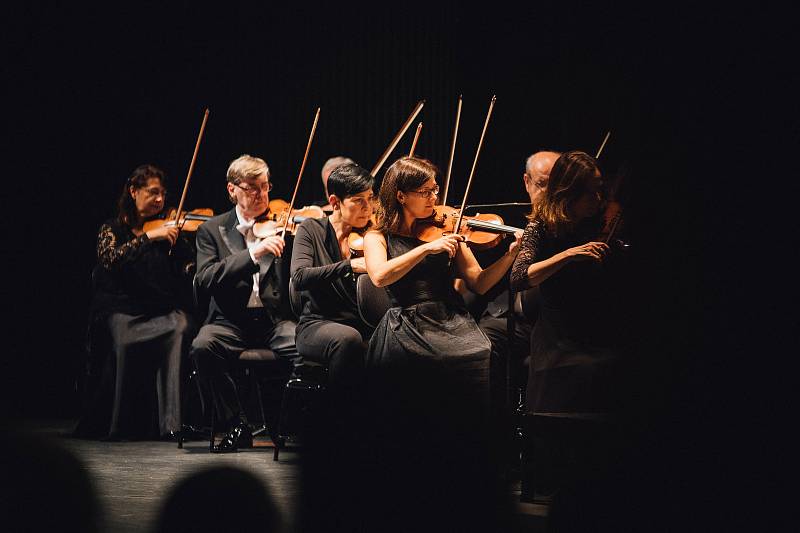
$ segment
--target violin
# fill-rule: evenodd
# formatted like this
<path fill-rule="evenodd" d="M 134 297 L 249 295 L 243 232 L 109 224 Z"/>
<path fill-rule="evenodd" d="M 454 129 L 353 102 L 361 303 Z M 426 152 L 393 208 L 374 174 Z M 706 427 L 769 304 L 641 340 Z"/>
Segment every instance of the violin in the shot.
<path fill-rule="evenodd" d="M 617 201 L 608 201 L 602 216 L 603 220 L 603 225 L 598 237 L 599 241 L 609 244 L 613 242 L 613 240 L 622 226 L 622 207 Z"/>
<path fill-rule="evenodd" d="M 505 225 L 503 219 L 499 215 L 487 213 L 481 214 L 479 213 L 473 216 L 462 216 L 462 224 L 457 233 L 463 236 L 466 244 L 475 250 L 481 251 L 492 248 L 500 243 L 506 234 L 514 234 L 522 229 Z M 459 209 L 444 205 L 436 205 L 434 209 L 434 213 L 431 217 L 417 220 L 414 227 L 414 236 L 418 239 L 425 242 L 431 242 L 445 235 L 454 233 L 459 214 Z"/>
<path fill-rule="evenodd" d="M 364 236 L 376 223 L 374 211 L 367 225 L 362 228 L 353 229 L 348 236 L 348 246 L 350 251 L 351 257 L 359 258 L 364 256 Z"/>
<path fill-rule="evenodd" d="M 171 208 L 164 211 L 156 217 L 145 222 L 143 226 L 143 233 L 160 228 L 164 226 L 178 226 L 182 232 L 196 232 L 201 224 L 215 215 L 211 208 L 200 208 L 189 211 L 183 211 L 178 218 L 176 208 Z"/>
<path fill-rule="evenodd" d="M 618 237 L 624 225 L 622 204 L 617 200 L 618 192 L 627 173 L 627 169 L 624 165 L 612 181 L 611 179 L 602 215 L 602 227 L 598 236 L 597 240 L 621 249 L 626 249 L 630 246 Z"/>
<path fill-rule="evenodd" d="M 266 213 L 256 221 L 253 227 L 254 235 L 258 238 L 264 238 L 276 235 L 282 232 L 284 224 L 286 233 L 294 235 L 300 223 L 309 218 L 321 218 L 326 216 L 321 207 L 315 205 L 289 210 L 289 203 L 281 199 L 277 199 L 269 201 L 269 208 Z"/>

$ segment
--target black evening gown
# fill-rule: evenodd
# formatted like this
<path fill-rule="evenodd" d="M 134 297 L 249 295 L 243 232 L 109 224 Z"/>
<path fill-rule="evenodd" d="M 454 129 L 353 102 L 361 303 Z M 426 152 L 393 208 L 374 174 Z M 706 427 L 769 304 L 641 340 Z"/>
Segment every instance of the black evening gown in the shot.
<path fill-rule="evenodd" d="M 128 439 L 152 439 L 166 436 L 181 429 L 180 394 L 182 363 L 195 330 L 194 320 L 180 305 L 180 284 L 188 284 L 193 263 L 193 252 L 186 242 L 179 240 L 171 251 L 167 242 L 151 242 L 146 235 L 137 236 L 126 226 L 114 219 L 103 224 L 98 235 L 98 263 L 93 272 L 93 297 L 90 318 L 90 368 L 83 415 L 75 431 L 76 436 L 93 438 Z"/>
<path fill-rule="evenodd" d="M 427 256 L 399 280 L 387 287 L 393 305 L 381 320 L 371 338 L 366 361 L 368 369 L 390 371 L 395 368 L 411 371 L 412 377 L 415 371 L 424 372 L 428 369 L 441 371 L 466 383 L 472 392 L 485 397 L 488 393 L 488 374 L 491 343 L 468 312 L 463 301 L 453 288 L 453 277 L 446 253 Z M 417 238 L 386 234 L 388 258 L 398 257 L 423 243 Z"/>

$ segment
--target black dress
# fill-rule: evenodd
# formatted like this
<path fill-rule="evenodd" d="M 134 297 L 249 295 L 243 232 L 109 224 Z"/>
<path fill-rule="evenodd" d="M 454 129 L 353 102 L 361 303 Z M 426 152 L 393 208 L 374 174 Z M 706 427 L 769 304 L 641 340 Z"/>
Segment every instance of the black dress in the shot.
<path fill-rule="evenodd" d="M 98 263 L 93 272 L 93 296 L 90 317 L 90 364 L 95 367 L 89 374 L 97 379 L 91 383 L 84 414 L 76 429 L 77 436 L 117 439 L 136 439 L 157 438 L 181 430 L 180 397 L 181 363 L 195 330 L 193 321 L 189 314 L 179 308 L 181 285 L 189 282 L 193 264 L 191 247 L 180 238 L 170 255 L 167 241 L 152 242 L 146 235 L 136 236 L 129 227 L 115 220 L 109 220 L 99 229 L 97 247 Z M 105 346 L 98 338 L 108 339 Z"/>
<path fill-rule="evenodd" d="M 488 394 L 488 374 L 491 343 L 468 312 L 462 300 L 453 287 L 453 276 L 446 252 L 428 255 L 399 280 L 387 287 L 393 305 L 379 323 L 370 341 L 367 357 L 367 368 L 388 370 L 400 368 L 423 371 L 435 368 L 468 383 L 472 391 L 484 396 Z M 388 259 L 399 256 L 424 243 L 415 238 L 398 235 L 386 235 Z"/>
<path fill-rule="evenodd" d="M 615 385 L 612 375 L 615 356 L 612 316 L 608 308 L 610 296 L 606 267 L 591 260 L 570 262 L 540 284 L 540 313 L 531 336 L 531 358 L 526 399 L 528 410 L 536 412 L 588 412 L 607 411 L 614 408 Z M 518 291 L 529 287 L 527 269 L 533 263 L 544 260 L 569 248 L 595 240 L 599 229 L 598 221 L 589 219 L 566 235 L 557 237 L 548 233 L 542 221 L 534 220 L 527 225 L 511 275 L 512 289 Z"/>

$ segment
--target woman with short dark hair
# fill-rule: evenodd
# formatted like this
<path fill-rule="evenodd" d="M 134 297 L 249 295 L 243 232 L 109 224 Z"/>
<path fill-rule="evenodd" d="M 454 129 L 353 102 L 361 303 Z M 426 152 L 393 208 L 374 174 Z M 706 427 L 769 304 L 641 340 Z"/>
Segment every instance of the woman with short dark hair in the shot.
<path fill-rule="evenodd" d="M 178 228 L 166 225 L 144 232 L 144 222 L 156 217 L 163 211 L 166 193 L 164 172 L 150 164 L 137 167 L 124 185 L 118 203 L 118 216 L 101 225 L 97 240 L 97 265 L 93 272 L 93 297 L 90 322 L 94 331 L 107 331 L 111 344 L 111 360 L 105 361 L 106 377 L 114 381 L 100 385 L 114 391 L 111 406 L 104 400 L 95 401 L 76 430 L 78 435 L 116 439 L 169 438 L 181 429 L 180 404 L 180 365 L 194 330 L 190 316 L 179 308 L 180 283 L 188 283 L 193 265 L 193 253 L 190 246 L 178 237 Z"/>
<path fill-rule="evenodd" d="M 365 342 L 372 330 L 360 318 L 357 305 L 355 285 L 357 275 L 366 272 L 364 259 L 351 257 L 348 241 L 351 231 L 367 226 L 373 211 L 373 177 L 365 169 L 353 164 L 337 167 L 330 175 L 327 182 L 328 200 L 334 212 L 328 217 L 318 219 L 310 218 L 301 223 L 294 238 L 291 266 L 291 278 L 295 291 L 301 291 L 302 311 L 296 330 L 296 344 L 299 354 L 306 359 L 326 364 L 329 372 L 329 382 L 332 387 L 354 385 L 361 379 L 364 363 Z"/>

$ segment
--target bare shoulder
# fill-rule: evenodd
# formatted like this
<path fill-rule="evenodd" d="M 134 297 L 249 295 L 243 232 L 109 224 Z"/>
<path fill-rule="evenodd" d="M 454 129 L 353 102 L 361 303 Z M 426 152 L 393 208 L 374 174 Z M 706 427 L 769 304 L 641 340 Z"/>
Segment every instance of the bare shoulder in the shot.
<path fill-rule="evenodd" d="M 386 240 L 384 235 L 382 232 L 371 230 L 366 233 L 364 237 L 365 243 L 369 242 L 370 243 L 380 244 L 386 247 Z"/>

